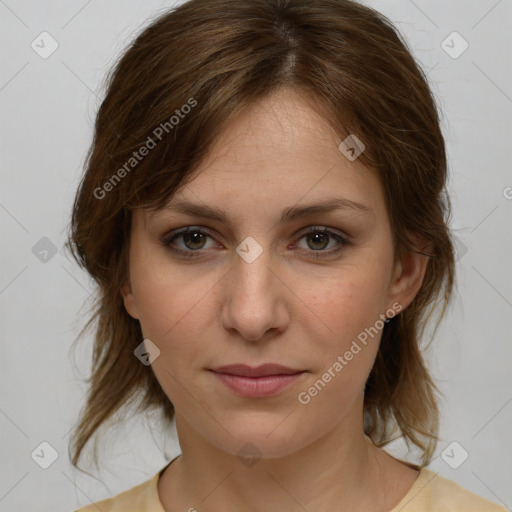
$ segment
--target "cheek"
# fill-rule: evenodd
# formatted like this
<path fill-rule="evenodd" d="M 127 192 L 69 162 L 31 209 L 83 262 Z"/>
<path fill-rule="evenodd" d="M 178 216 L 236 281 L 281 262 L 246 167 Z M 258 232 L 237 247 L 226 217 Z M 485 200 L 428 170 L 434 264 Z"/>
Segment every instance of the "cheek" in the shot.
<path fill-rule="evenodd" d="M 182 341 L 190 347 L 194 345 L 194 340 L 199 340 L 203 327 L 198 319 L 205 318 L 204 306 L 207 300 L 204 290 L 193 289 L 183 290 L 181 281 L 177 280 L 166 286 L 164 282 L 152 283 L 147 281 L 138 289 L 137 302 L 140 315 L 140 322 L 144 336 L 153 340 L 163 349 L 179 337 L 186 336 Z"/>
<path fill-rule="evenodd" d="M 164 258 L 138 258 L 141 263 L 133 269 L 132 279 L 143 336 L 153 341 L 162 350 L 172 350 L 176 358 L 199 350 L 206 333 L 215 334 L 223 306 L 227 301 L 225 295 L 230 288 L 224 272 L 206 272 L 191 265 L 186 268 L 171 264 Z M 288 283 L 297 283 L 290 294 L 283 290 L 283 297 L 290 316 L 289 332 L 301 331 L 300 339 L 301 349 L 311 350 L 310 344 L 323 349 L 317 352 L 317 360 L 323 360 L 324 365 L 335 354 L 344 353 L 350 346 L 352 340 L 375 324 L 383 310 L 384 275 L 369 264 L 355 266 L 347 266 L 329 274 L 309 273 L 298 278 L 292 273 L 283 276 Z"/>
<path fill-rule="evenodd" d="M 160 349 L 160 355 L 152 362 L 152 369 L 162 388 L 176 408 L 180 409 L 189 407 L 190 395 L 183 390 L 190 388 L 190 377 L 204 362 L 201 356 L 205 350 L 204 339 L 208 328 L 205 324 L 209 317 L 206 309 L 212 298 L 207 295 L 212 286 L 207 284 L 210 279 L 193 278 L 189 274 L 174 272 L 169 267 L 164 271 L 160 271 L 158 265 L 153 265 L 150 272 L 140 273 L 134 290 L 136 297 L 141 327 L 144 339 L 149 339 Z"/>
<path fill-rule="evenodd" d="M 343 269 L 337 278 L 331 275 L 327 280 L 317 279 L 303 280 L 301 287 L 296 293 L 305 306 L 304 311 L 306 318 L 299 320 L 303 327 L 316 331 L 316 339 L 323 339 L 327 344 L 331 343 L 337 349 L 341 349 L 360 333 L 374 325 L 381 314 L 385 314 L 385 275 L 368 267 L 360 268 Z"/>
<path fill-rule="evenodd" d="M 191 266 L 185 267 L 174 264 L 166 254 L 161 247 L 153 247 L 148 243 L 133 247 L 133 252 L 130 256 L 132 263 L 130 270 L 133 290 L 142 329 L 145 337 L 155 339 L 157 343 L 164 343 L 180 323 L 187 320 L 187 316 L 196 314 L 196 308 L 211 287 L 207 276 L 201 275 Z"/>
<path fill-rule="evenodd" d="M 296 405 L 304 415 L 303 428 L 312 428 L 321 424 L 327 428 L 341 420 L 351 408 L 355 400 L 361 397 L 366 381 L 375 361 L 384 324 L 379 315 L 383 314 L 380 282 L 375 275 L 370 280 L 367 273 L 364 279 L 346 280 L 341 279 L 323 290 L 327 293 L 311 296 L 312 310 L 320 312 L 319 318 L 312 318 L 309 327 L 307 319 L 301 320 L 304 331 L 308 329 L 309 346 L 304 347 L 311 353 L 312 373 L 306 382 L 297 390 Z"/>
<path fill-rule="evenodd" d="M 378 349 L 384 323 L 380 315 L 385 315 L 385 296 L 384 291 L 385 275 L 381 272 L 371 272 L 367 266 L 364 271 L 358 267 L 341 273 L 342 277 L 336 280 L 330 279 L 329 284 L 316 282 L 316 287 L 302 290 L 304 302 L 307 306 L 300 321 L 301 329 L 310 343 L 303 348 L 312 354 L 312 367 L 313 373 L 305 386 L 301 390 L 307 395 L 298 403 L 314 402 L 318 405 L 329 402 L 336 404 L 342 408 L 362 390 L 373 365 Z M 324 414 L 319 409 L 317 414 Z M 313 280 L 309 284 L 313 286 Z"/>
<path fill-rule="evenodd" d="M 143 263 L 134 268 L 132 280 L 142 332 L 145 339 L 149 339 L 160 349 L 160 356 L 153 362 L 153 368 L 159 380 L 167 383 L 166 388 L 174 386 L 170 374 L 178 376 L 204 366 L 204 354 L 211 345 L 212 335 L 219 332 L 215 331 L 218 320 L 217 307 L 218 301 L 216 297 L 223 284 L 222 274 L 215 272 L 206 273 L 195 269 L 192 264 L 188 267 L 173 265 L 168 259 L 153 257 L 152 261 L 141 259 Z"/>

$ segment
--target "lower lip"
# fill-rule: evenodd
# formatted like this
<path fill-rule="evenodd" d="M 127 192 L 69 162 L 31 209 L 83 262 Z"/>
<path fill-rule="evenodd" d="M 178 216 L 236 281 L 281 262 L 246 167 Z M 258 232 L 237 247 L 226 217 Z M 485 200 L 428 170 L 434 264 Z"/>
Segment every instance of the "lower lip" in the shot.
<path fill-rule="evenodd" d="M 275 375 L 256 377 L 247 377 L 229 374 L 212 372 L 218 379 L 229 388 L 241 396 L 253 398 L 260 398 L 272 396 L 282 391 L 297 381 L 305 372 L 289 375 Z"/>

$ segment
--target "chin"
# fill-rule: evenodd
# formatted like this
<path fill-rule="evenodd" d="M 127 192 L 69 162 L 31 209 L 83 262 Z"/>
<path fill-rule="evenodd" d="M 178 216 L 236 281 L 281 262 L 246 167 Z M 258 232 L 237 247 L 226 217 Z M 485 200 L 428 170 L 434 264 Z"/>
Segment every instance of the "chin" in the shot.
<path fill-rule="evenodd" d="M 286 419 L 286 414 L 282 413 L 269 415 L 260 413 L 250 415 L 243 420 L 223 423 L 232 436 L 222 436 L 222 439 L 214 439 L 210 438 L 210 442 L 226 452 L 239 457 L 247 456 L 256 458 L 276 459 L 288 456 L 304 448 L 315 440 L 314 433 L 308 434 L 303 428 Z"/>
<path fill-rule="evenodd" d="M 303 448 L 296 439 L 284 436 L 267 437 L 267 433 L 250 433 L 246 432 L 243 436 L 229 442 L 218 445 L 224 451 L 241 459 L 245 459 L 248 457 L 255 460 L 260 459 L 279 459 L 289 456 Z"/>

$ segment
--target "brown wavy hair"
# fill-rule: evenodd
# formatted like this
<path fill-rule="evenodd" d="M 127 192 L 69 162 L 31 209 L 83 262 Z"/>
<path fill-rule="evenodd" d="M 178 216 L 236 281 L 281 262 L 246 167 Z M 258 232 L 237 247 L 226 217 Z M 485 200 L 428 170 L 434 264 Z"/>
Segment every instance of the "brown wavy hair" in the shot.
<path fill-rule="evenodd" d="M 160 209 L 176 191 L 187 183 L 227 123 L 251 103 L 283 87 L 293 88 L 314 103 L 343 141 L 347 134 L 357 134 L 367 147 L 359 158 L 383 184 L 397 258 L 406 250 L 414 250 L 430 257 L 421 288 L 410 305 L 385 325 L 378 353 L 366 385 L 364 401 L 364 431 L 378 447 L 400 437 L 420 450 L 423 465 L 431 461 L 439 436 L 438 390 L 427 369 L 421 345 L 428 320 L 441 304 L 434 334 L 451 299 L 455 269 L 453 240 L 449 229 L 450 201 L 446 191 L 447 161 L 438 108 L 424 72 L 412 55 L 404 39 L 385 16 L 352 0 L 190 0 L 153 19 L 122 54 L 107 76 L 105 96 L 97 113 L 93 141 L 86 157 L 85 170 L 74 201 L 67 249 L 96 282 L 97 295 L 89 318 L 76 341 L 90 327 L 95 331 L 91 373 L 87 381 L 87 399 L 69 443 L 69 455 L 75 468 L 86 443 L 123 408 L 139 400 L 136 412 L 146 413 L 155 408 L 171 426 L 175 410 L 150 368 L 134 357 L 133 351 L 143 340 L 140 324 L 126 313 L 120 291 L 128 275 L 131 211 L 136 208 Z M 430 241 L 428 254 L 414 245 L 412 234 Z M 151 140 L 157 144 L 148 151 L 141 149 Z"/>

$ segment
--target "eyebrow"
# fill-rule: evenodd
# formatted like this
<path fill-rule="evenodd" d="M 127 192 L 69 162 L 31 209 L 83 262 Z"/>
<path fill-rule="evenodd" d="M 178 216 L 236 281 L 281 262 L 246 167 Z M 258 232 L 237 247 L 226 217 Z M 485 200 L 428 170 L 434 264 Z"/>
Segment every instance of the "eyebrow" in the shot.
<path fill-rule="evenodd" d="M 297 205 L 284 209 L 281 214 L 280 222 L 283 223 L 313 215 L 323 213 L 327 213 L 338 210 L 353 210 L 365 213 L 371 213 L 372 209 L 368 206 L 364 204 L 344 198 L 337 197 L 312 204 L 304 205 Z M 207 218 L 221 222 L 227 223 L 227 215 L 225 211 L 219 208 L 194 203 L 183 200 L 172 202 L 163 209 L 193 216 Z"/>

